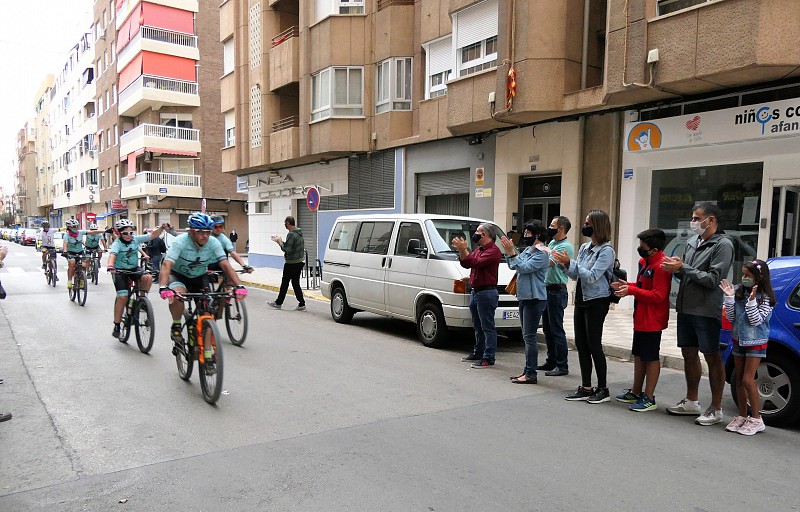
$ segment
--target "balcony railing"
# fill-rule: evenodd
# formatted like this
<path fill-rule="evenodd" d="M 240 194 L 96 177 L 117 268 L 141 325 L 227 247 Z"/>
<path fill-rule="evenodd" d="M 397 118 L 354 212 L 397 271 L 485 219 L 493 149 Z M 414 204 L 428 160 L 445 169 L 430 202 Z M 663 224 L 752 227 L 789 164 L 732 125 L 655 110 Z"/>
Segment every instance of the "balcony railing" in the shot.
<path fill-rule="evenodd" d="M 393 5 L 414 5 L 414 0 L 378 0 L 378 9 L 379 11 Z"/>
<path fill-rule="evenodd" d="M 272 47 L 277 46 L 289 39 L 293 37 L 299 37 L 299 26 L 292 26 L 282 32 L 276 36 L 272 38 Z"/>
<path fill-rule="evenodd" d="M 134 182 L 137 184 L 142 184 L 168 186 L 200 187 L 200 182 L 201 176 L 196 175 L 173 173 L 168 173 L 149 171 L 138 172 L 135 177 L 131 179 L 126 177 L 122 180 L 125 185 L 127 181 L 131 186 Z"/>
<path fill-rule="evenodd" d="M 183 128 L 152 124 L 142 124 L 120 136 L 120 144 L 124 145 L 135 139 L 146 137 L 166 138 L 187 141 L 194 141 L 199 142 L 200 138 L 200 131 L 196 129 Z"/>
<path fill-rule="evenodd" d="M 291 116 L 286 118 L 273 122 L 271 132 L 275 132 L 283 130 L 294 127 L 299 127 L 299 116 Z"/>
<path fill-rule="evenodd" d="M 133 57 L 140 49 L 140 40 L 143 39 L 191 48 L 198 48 L 197 36 L 190 34 L 149 26 L 141 26 L 137 32 L 131 37 L 129 42 L 119 51 L 118 57 L 118 61 L 123 63 L 129 60 L 129 57 Z"/>
<path fill-rule="evenodd" d="M 124 103 L 130 96 L 144 87 L 167 91 L 194 95 L 198 94 L 198 83 L 182 80 L 169 78 L 165 78 L 152 75 L 141 75 L 124 89 L 119 94 L 119 102 Z"/>

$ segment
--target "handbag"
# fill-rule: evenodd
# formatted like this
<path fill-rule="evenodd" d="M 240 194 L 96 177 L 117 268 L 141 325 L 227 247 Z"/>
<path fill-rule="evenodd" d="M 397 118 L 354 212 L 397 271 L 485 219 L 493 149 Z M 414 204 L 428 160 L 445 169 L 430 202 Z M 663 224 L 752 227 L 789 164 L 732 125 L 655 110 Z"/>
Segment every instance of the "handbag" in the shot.
<path fill-rule="evenodd" d="M 517 291 L 517 275 L 516 272 L 506 287 L 505 290 L 508 294 L 512 295 L 516 295 Z"/>

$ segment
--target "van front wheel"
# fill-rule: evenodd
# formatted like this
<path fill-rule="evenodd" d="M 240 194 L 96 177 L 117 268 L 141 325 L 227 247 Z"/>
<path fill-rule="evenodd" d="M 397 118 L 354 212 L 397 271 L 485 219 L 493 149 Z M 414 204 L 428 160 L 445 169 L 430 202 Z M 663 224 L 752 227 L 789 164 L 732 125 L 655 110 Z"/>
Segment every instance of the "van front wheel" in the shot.
<path fill-rule="evenodd" d="M 350 323 L 355 312 L 348 304 L 344 289 L 338 285 L 332 292 L 330 305 L 332 318 L 338 323 Z"/>
<path fill-rule="evenodd" d="M 438 348 L 444 346 L 447 340 L 447 328 L 441 307 L 437 304 L 433 303 L 428 303 L 423 305 L 417 318 L 417 330 L 420 341 L 426 346 L 432 348 Z"/>

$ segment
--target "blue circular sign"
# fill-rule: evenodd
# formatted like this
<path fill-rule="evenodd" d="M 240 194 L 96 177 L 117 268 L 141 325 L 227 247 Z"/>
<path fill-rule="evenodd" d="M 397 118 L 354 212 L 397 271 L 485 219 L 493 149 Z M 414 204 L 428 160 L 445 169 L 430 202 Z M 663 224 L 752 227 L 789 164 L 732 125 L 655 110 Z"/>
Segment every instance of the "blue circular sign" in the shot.
<path fill-rule="evenodd" d="M 320 194 L 317 188 L 312 186 L 308 190 L 306 194 L 307 205 L 310 210 L 315 211 L 319 208 L 320 200 Z"/>

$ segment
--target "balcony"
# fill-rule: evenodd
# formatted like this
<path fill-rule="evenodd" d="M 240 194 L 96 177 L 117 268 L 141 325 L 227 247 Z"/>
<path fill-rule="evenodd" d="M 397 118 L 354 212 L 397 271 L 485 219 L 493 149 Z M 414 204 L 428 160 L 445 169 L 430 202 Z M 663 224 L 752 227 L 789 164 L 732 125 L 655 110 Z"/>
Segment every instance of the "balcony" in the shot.
<path fill-rule="evenodd" d="M 152 171 L 141 171 L 131 178 L 125 176 L 121 180 L 121 199 L 127 199 L 151 196 L 160 196 L 198 198 L 202 197 L 201 180 L 199 175 L 156 172 Z"/>
<path fill-rule="evenodd" d="M 163 153 L 194 156 L 201 151 L 200 135 L 199 130 L 152 124 L 142 124 L 120 136 L 120 158 L 126 158 L 129 154 L 145 148 L 150 151 Z"/>
<path fill-rule="evenodd" d="M 199 61 L 198 39 L 195 35 L 149 26 L 141 26 L 138 31 L 123 48 L 119 51 L 117 61 L 117 71 L 121 72 L 131 61 L 135 56 L 144 51 L 176 56 Z"/>
<path fill-rule="evenodd" d="M 148 109 L 158 110 L 165 106 L 183 106 L 196 107 L 200 106 L 200 100 L 197 83 L 183 80 L 159 77 L 152 75 L 142 75 L 119 93 L 118 108 L 119 115 L 133 117 Z"/>
<path fill-rule="evenodd" d="M 117 31 L 127 19 L 132 11 L 141 3 L 141 0 L 116 0 L 116 14 L 115 21 Z M 199 4 L 198 0 L 147 0 L 151 3 L 163 5 L 197 13 L 199 10 Z"/>
<path fill-rule="evenodd" d="M 300 151 L 299 116 L 292 116 L 280 120 L 273 123 L 270 138 L 270 159 L 271 163 L 277 163 L 295 159 L 300 156 Z"/>
<path fill-rule="evenodd" d="M 299 28 L 295 26 L 284 31 L 272 39 L 272 46 L 269 53 L 270 69 L 270 90 L 274 91 L 284 86 L 294 83 L 299 83 L 299 50 L 300 46 L 299 37 Z"/>

